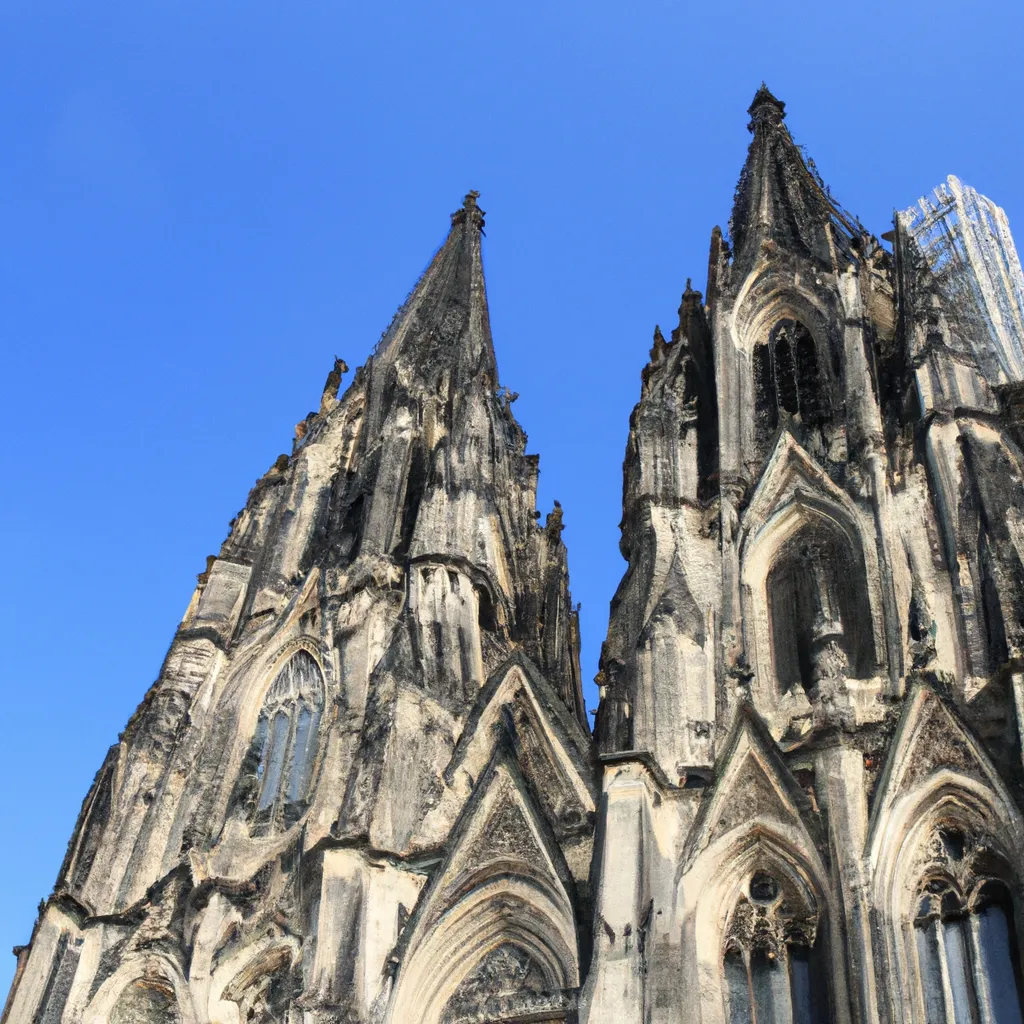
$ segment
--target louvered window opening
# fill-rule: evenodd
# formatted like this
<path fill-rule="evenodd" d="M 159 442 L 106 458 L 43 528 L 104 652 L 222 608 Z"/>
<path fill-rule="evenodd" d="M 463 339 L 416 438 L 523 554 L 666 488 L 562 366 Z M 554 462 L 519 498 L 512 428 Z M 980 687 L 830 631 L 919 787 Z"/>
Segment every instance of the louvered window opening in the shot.
<path fill-rule="evenodd" d="M 802 323 L 786 319 L 775 325 L 767 342 L 756 345 L 754 355 L 756 417 L 767 431 L 773 431 L 784 416 L 797 417 L 807 426 L 821 425 L 831 417 L 832 406 L 828 380 L 822 368 L 814 338 Z"/>

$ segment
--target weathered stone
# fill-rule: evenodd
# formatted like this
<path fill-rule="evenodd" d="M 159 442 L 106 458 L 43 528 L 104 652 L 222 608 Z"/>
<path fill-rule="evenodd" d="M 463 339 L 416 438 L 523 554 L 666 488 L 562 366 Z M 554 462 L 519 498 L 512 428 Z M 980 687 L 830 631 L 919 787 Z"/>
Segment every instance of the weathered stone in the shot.
<path fill-rule="evenodd" d="M 726 238 L 713 231 L 706 303 L 688 282 L 671 337 L 656 332 L 626 444 L 621 551 L 629 564 L 612 603 L 593 740 L 581 698 L 576 612 L 570 600 L 560 504 L 538 525 L 536 464 L 496 374 L 479 253 L 483 214 L 471 192 L 425 274 L 342 396 L 343 360 L 336 359 L 317 410 L 298 424 L 293 450 L 258 480 L 219 554 L 210 558 L 160 674 L 94 780 L 53 893 L 20 960 L 4 1021 L 102 1024 L 342 1024 L 665 1024 L 1018 1021 L 1024 837 L 1021 719 L 1024 709 L 1024 491 L 1022 389 L 1007 382 L 1024 341 L 992 311 L 1022 292 L 978 262 L 936 266 L 930 231 L 946 213 L 931 210 L 927 228 L 897 217 L 892 254 L 837 205 L 785 129 L 783 104 L 762 86 L 750 108 L 752 140 Z M 973 288 L 990 312 L 966 317 L 955 301 Z M 987 209 L 1010 252 L 1006 222 L 971 193 L 962 209 Z"/>

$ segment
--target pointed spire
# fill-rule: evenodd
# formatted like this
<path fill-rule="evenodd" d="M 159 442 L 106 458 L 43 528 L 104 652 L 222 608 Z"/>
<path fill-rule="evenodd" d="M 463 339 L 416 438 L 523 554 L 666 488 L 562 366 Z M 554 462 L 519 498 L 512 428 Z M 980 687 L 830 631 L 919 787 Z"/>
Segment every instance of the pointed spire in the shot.
<path fill-rule="evenodd" d="M 460 224 L 467 220 L 480 231 L 484 226 L 484 213 L 476 203 L 481 194 L 475 190 L 471 190 L 465 196 L 462 208 L 451 215 L 452 225 Z"/>
<path fill-rule="evenodd" d="M 374 362 L 383 365 L 400 363 L 406 368 L 402 376 L 413 389 L 435 390 L 439 379 L 445 375 L 455 388 L 464 388 L 470 381 L 479 380 L 489 389 L 497 388 L 497 369 L 490 328 L 481 251 L 481 242 L 484 214 L 477 204 L 479 192 L 469 191 L 460 209 L 452 213 L 449 233 L 405 302 L 396 313 L 377 345 Z M 384 374 L 376 374 L 375 390 L 383 386 Z"/>
<path fill-rule="evenodd" d="M 739 265 L 742 273 L 750 270 L 763 253 L 774 247 L 826 267 L 832 265 L 832 249 L 829 242 L 829 224 L 836 208 L 816 176 L 810 169 L 784 123 L 785 105 L 762 84 L 748 110 L 751 118 L 748 127 L 754 136 L 738 183 L 729 232 L 733 243 L 734 267 Z"/>
<path fill-rule="evenodd" d="M 761 85 L 756 94 L 748 110 L 751 120 L 747 128 L 754 134 L 760 126 L 778 127 L 785 118 L 785 103 L 776 98 L 762 81 Z"/>
<path fill-rule="evenodd" d="M 468 344 L 474 355 L 493 368 L 494 358 L 485 293 L 480 240 L 484 223 L 484 213 L 477 204 L 478 192 L 470 191 L 465 197 L 462 207 L 451 215 L 451 227 L 445 241 L 436 253 L 406 301 L 396 314 L 378 344 L 376 353 L 394 356 L 398 350 L 408 351 L 411 345 L 425 350 L 443 348 L 452 354 Z"/>

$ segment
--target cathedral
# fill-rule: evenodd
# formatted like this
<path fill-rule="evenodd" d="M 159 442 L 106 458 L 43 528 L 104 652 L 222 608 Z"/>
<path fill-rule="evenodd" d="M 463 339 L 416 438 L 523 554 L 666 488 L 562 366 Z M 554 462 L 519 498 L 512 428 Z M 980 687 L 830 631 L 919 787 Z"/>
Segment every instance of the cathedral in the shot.
<path fill-rule="evenodd" d="M 56 882 L 18 959 L 4 1024 L 1022 1024 L 1024 981 L 1024 279 L 1002 210 L 953 177 L 876 238 L 838 204 L 786 129 L 784 104 L 762 86 L 749 109 L 751 140 L 727 231 L 713 229 L 705 295 L 686 285 L 675 329 L 656 333 L 627 434 L 620 547 L 627 566 L 611 605 L 593 730 L 584 705 L 561 510 L 536 511 L 537 462 L 499 384 L 480 255 L 484 213 L 470 192 L 441 247 L 365 364 L 341 387 L 348 367 L 336 360 L 316 411 L 297 424 L 293 444 L 254 486 L 218 554 L 210 557 L 156 680 L 94 777 Z"/>

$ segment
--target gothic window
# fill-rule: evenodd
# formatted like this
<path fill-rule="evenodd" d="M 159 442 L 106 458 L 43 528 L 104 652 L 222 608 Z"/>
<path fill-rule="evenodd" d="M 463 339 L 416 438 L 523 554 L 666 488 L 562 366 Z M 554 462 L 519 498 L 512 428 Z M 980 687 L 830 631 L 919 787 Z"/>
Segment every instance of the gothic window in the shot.
<path fill-rule="evenodd" d="M 800 412 L 796 368 L 792 349 L 786 328 L 782 326 L 777 333 L 773 350 L 775 379 L 779 405 L 787 412 L 794 415 Z"/>
<path fill-rule="evenodd" d="M 782 882 L 773 874 L 757 870 L 749 880 L 746 893 L 740 898 L 730 917 L 723 960 L 723 969 L 729 1024 L 827 1024 L 830 1019 L 825 965 L 822 953 L 817 909 L 807 893 L 788 880 Z"/>
<path fill-rule="evenodd" d="M 308 652 L 301 650 L 293 655 L 278 673 L 264 700 L 259 719 L 253 749 L 257 756 L 254 831 L 265 831 L 275 825 L 287 828 L 296 821 L 306 807 L 318 745 L 318 729 L 324 702 L 323 681 L 319 666 Z"/>
<path fill-rule="evenodd" d="M 810 334 L 801 325 L 797 324 L 793 327 L 796 350 L 796 372 L 798 383 L 798 404 L 805 422 L 812 424 L 820 423 L 828 417 L 830 404 L 827 389 L 823 386 L 815 343 Z"/>
<path fill-rule="evenodd" d="M 928 1024 L 1022 1024 L 1020 961 L 1012 896 L 1002 877 L 1002 866 L 981 844 L 954 826 L 940 826 L 933 834 L 928 845 L 924 875 L 920 886 L 913 925 L 921 998 Z"/>
<path fill-rule="evenodd" d="M 773 374 L 771 349 L 766 342 L 754 346 L 755 419 L 759 434 L 763 436 L 772 433 L 778 425 L 778 401 Z"/>
<path fill-rule="evenodd" d="M 830 528 L 812 524 L 802 530 L 781 549 L 767 579 L 767 596 L 770 613 L 773 664 L 779 691 L 786 692 L 796 685 L 813 692 L 822 681 L 844 677 L 862 678 L 872 672 L 872 631 L 864 573 L 845 536 Z"/>
<path fill-rule="evenodd" d="M 828 380 L 824 374 L 814 338 L 803 324 L 789 319 L 778 322 L 767 341 L 756 346 L 754 352 L 755 396 L 755 415 L 763 430 L 774 430 L 781 416 L 796 417 L 805 425 L 812 426 L 825 422 L 831 416 L 831 400 Z"/>

